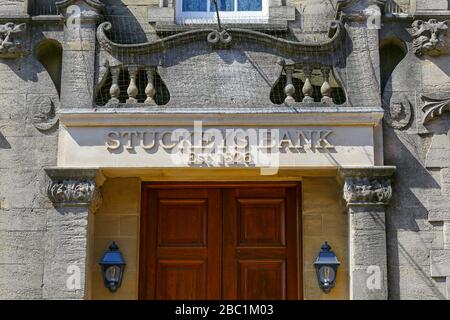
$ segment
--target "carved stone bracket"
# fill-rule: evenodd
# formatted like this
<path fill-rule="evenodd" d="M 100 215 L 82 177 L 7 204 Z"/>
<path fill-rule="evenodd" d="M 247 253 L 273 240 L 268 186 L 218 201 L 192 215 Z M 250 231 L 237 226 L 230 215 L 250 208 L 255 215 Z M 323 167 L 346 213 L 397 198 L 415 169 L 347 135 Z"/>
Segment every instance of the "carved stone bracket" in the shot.
<path fill-rule="evenodd" d="M 430 19 L 429 21 L 425 21 L 419 20 L 414 21 L 412 25 L 413 47 L 415 54 L 420 56 L 424 55 L 437 56 L 448 52 L 448 33 L 450 21 L 444 21 L 440 22 L 435 19 Z"/>
<path fill-rule="evenodd" d="M 422 99 L 425 103 L 422 109 L 424 113 L 424 118 L 423 123 L 425 124 L 441 116 L 445 112 L 450 112 L 450 97 L 444 98 L 434 98 L 423 95 L 422 94 Z"/>
<path fill-rule="evenodd" d="M 0 26 L 0 58 L 11 59 L 17 58 L 24 54 L 25 50 L 23 40 L 23 36 L 25 32 L 26 27 L 26 23 L 19 24 L 15 24 L 10 22 Z"/>
<path fill-rule="evenodd" d="M 50 168 L 45 170 L 50 178 L 47 189 L 47 195 L 54 205 L 56 207 L 90 207 L 91 212 L 95 212 L 100 207 L 102 200 L 97 177 L 98 173 L 98 169 L 74 169 Z"/>
<path fill-rule="evenodd" d="M 392 197 L 391 177 L 395 171 L 395 167 L 374 167 L 372 168 L 344 168 L 340 169 L 340 178 L 344 181 L 343 194 L 343 198 L 347 205 L 347 206 L 370 205 L 387 205 Z"/>

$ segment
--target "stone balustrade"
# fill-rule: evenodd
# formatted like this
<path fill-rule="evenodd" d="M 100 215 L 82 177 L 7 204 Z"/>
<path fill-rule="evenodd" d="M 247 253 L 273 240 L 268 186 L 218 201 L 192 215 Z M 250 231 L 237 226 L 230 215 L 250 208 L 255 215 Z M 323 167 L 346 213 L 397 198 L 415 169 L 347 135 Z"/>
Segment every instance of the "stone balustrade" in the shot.
<path fill-rule="evenodd" d="M 303 65 L 288 65 L 283 68 L 286 75 L 286 83 L 284 90 L 286 97 L 284 102 L 289 104 L 297 102 L 306 103 L 321 102 L 327 104 L 333 104 L 333 89 L 330 78 L 332 73 L 332 65 L 311 65 L 305 64 Z M 301 88 L 300 88 L 296 88 L 293 81 L 294 73 L 301 81 Z M 302 96 L 296 98 L 296 89 L 300 91 Z M 320 87 L 320 90 L 314 90 L 314 85 Z"/>
<path fill-rule="evenodd" d="M 156 68 L 155 66 L 135 65 L 120 65 L 109 68 L 109 70 L 111 77 L 111 81 L 109 91 L 110 98 L 107 103 L 108 105 L 121 103 L 120 97 L 126 92 L 127 97 L 125 103 L 132 104 L 140 103 L 138 97 L 145 95 L 146 98 L 141 103 L 148 105 L 156 105 L 155 98 L 157 91 L 155 87 L 155 80 Z M 141 76 L 143 72 L 145 76 Z"/>

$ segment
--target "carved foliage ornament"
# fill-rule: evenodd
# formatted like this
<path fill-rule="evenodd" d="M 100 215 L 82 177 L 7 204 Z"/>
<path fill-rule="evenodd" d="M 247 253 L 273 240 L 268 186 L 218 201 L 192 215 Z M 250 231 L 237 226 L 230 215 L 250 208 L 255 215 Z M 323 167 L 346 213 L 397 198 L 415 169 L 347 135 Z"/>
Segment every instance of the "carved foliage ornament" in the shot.
<path fill-rule="evenodd" d="M 349 204 L 387 204 L 390 200 L 392 196 L 392 190 L 391 183 L 390 179 L 386 178 L 381 178 L 355 177 L 351 177 L 346 179 L 344 187 L 344 197 L 345 201 Z"/>
<path fill-rule="evenodd" d="M 100 192 L 96 186 L 94 179 L 65 179 L 63 180 L 54 180 L 50 181 L 47 190 L 47 194 L 54 205 L 58 207 L 67 206 L 91 206 L 94 211 L 100 206 L 102 200 Z"/>
<path fill-rule="evenodd" d="M 426 96 L 422 95 L 422 99 L 425 103 L 422 109 L 424 113 L 424 118 L 423 123 L 425 124 L 436 118 L 440 116 L 445 112 L 450 112 L 450 97 L 444 98 L 433 98 Z"/>
<path fill-rule="evenodd" d="M 21 40 L 21 36 L 25 30 L 25 24 L 23 23 L 17 25 L 11 22 L 1 25 L 0 26 L 0 58 L 15 58 L 20 56 L 24 51 L 23 44 Z"/>
<path fill-rule="evenodd" d="M 432 56 L 438 56 L 444 53 L 448 50 L 448 33 L 450 21 L 446 21 L 440 22 L 435 19 L 430 19 L 429 21 L 425 21 L 419 20 L 413 22 L 412 27 L 413 44 L 414 52 L 418 55 L 422 55 L 426 54 Z"/>

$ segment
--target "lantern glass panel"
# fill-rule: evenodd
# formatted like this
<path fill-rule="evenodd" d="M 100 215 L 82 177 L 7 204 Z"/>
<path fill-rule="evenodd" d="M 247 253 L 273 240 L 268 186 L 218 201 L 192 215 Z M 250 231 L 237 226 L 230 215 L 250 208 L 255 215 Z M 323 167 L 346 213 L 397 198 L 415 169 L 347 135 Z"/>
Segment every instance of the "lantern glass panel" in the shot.
<path fill-rule="evenodd" d="M 120 267 L 118 266 L 110 266 L 106 269 L 105 276 L 106 280 L 109 282 L 118 282 L 120 277 Z"/>
<path fill-rule="evenodd" d="M 321 266 L 319 270 L 319 276 L 323 284 L 328 285 L 332 283 L 334 281 L 335 277 L 335 272 L 333 268 L 329 266 Z"/>

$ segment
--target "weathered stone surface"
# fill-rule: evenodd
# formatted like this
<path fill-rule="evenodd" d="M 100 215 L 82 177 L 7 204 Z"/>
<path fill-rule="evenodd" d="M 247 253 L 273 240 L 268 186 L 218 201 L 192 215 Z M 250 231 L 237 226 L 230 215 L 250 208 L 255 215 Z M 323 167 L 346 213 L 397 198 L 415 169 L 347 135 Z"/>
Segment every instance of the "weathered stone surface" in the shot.
<path fill-rule="evenodd" d="M 4 244 L 0 253 L 0 264 L 27 264 L 32 265 L 35 263 L 39 264 L 44 262 L 44 254 L 43 249 L 44 235 L 44 231 L 22 231 L 18 232 L 14 231 L 0 231 L 0 242 Z"/>
<path fill-rule="evenodd" d="M 421 268 L 412 268 L 408 266 L 402 266 L 400 267 L 391 267 L 389 270 L 389 298 L 397 300 L 442 300 L 447 299 L 445 292 L 445 282 L 431 278 L 429 268 L 419 269 Z"/>
<path fill-rule="evenodd" d="M 430 248 L 441 248 L 443 244 L 442 233 L 434 231 L 409 231 L 405 230 L 403 231 L 393 231 L 387 233 L 388 245 L 388 264 L 389 268 L 397 266 L 402 266 L 410 268 L 415 268 L 419 270 L 422 268 L 429 268 L 430 264 Z"/>
<path fill-rule="evenodd" d="M 431 265 L 431 276 L 434 277 L 450 277 L 450 249 L 444 249 L 442 250 L 434 249 L 430 251 Z"/>
<path fill-rule="evenodd" d="M 93 94 L 94 85 L 93 82 L 95 70 L 94 69 L 95 61 L 94 56 L 94 52 L 88 51 L 89 52 L 70 50 L 72 51 L 64 51 L 63 60 L 62 76 L 61 103 L 61 108 L 92 108 L 94 99 Z"/>
<path fill-rule="evenodd" d="M 429 215 L 428 219 L 430 220 L 428 221 L 449 221 L 450 219 L 450 196 L 446 195 L 441 195 L 443 196 L 430 196 L 428 200 Z"/>
<path fill-rule="evenodd" d="M 384 208 L 380 207 L 375 207 L 368 209 L 355 207 L 351 209 L 351 214 L 354 214 L 350 220 L 351 225 L 350 226 L 352 230 L 361 230 L 374 231 L 376 230 L 381 231 L 385 231 L 385 215 Z"/>
<path fill-rule="evenodd" d="M 9 299 L 14 300 L 18 299 L 22 300 L 27 299 L 42 299 L 42 277 L 44 265 L 43 263 L 26 264 L 21 263 L 17 264 L 0 264 L 0 275 L 8 275 L 0 277 L 0 294 L 3 299 Z"/>
<path fill-rule="evenodd" d="M 0 231 L 13 231 L 17 232 L 22 231 L 44 231 L 46 227 L 46 222 L 47 210 L 39 208 L 35 209 L 2 209 L 0 205 Z"/>
<path fill-rule="evenodd" d="M 448 8 L 448 1 L 446 0 L 435 0 L 431 1 L 427 0 L 416 0 L 416 6 L 418 10 L 433 10 L 437 11 L 442 10 L 447 10 Z"/>
<path fill-rule="evenodd" d="M 0 11 L 2 15 L 7 15 L 24 14 L 26 13 L 26 9 L 25 5 L 26 1 L 24 0 L 1 0 L 0 3 Z"/>

